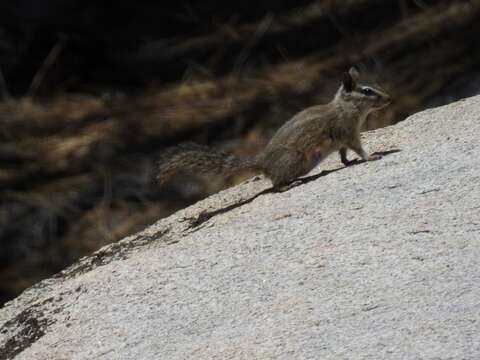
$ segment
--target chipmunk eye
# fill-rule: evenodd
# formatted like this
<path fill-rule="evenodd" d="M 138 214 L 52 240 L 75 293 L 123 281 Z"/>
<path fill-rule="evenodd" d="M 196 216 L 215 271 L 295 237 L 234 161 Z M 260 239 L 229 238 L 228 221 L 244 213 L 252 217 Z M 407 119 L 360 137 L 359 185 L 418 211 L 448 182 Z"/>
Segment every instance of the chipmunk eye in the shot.
<path fill-rule="evenodd" d="M 364 95 L 369 96 L 375 96 L 376 94 L 371 88 L 367 87 L 364 88 L 363 87 L 361 91 Z"/>

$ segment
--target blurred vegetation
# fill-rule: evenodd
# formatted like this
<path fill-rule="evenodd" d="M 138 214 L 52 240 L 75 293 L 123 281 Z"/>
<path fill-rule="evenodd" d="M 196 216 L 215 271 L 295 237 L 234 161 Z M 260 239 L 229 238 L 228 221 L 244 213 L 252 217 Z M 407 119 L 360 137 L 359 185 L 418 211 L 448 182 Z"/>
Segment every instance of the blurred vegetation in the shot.
<path fill-rule="evenodd" d="M 413 112 L 479 92 L 480 36 L 480 1 L 375 0 L 315 1 L 170 1 L 102 2 L 71 0 L 13 0 L 0 5 L 0 209 L 0 303 L 15 296 L 28 286 L 64 268 L 80 257 L 143 228 L 149 224 L 230 184 L 218 179 L 177 179 L 163 188 L 151 183 L 155 160 L 165 147 L 186 140 L 210 144 L 241 155 L 253 154 L 261 150 L 273 132 L 294 113 L 309 105 L 328 101 L 338 86 L 341 73 L 353 63 L 371 73 L 395 97 L 395 103 L 386 111 L 368 121 L 367 129 L 394 124 Z"/>

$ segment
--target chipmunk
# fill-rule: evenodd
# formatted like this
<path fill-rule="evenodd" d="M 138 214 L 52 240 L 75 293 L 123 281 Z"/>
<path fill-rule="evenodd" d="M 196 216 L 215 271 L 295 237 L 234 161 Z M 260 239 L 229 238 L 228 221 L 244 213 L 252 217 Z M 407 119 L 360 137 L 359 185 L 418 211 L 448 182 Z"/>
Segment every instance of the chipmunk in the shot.
<path fill-rule="evenodd" d="M 368 155 L 361 145 L 360 130 L 369 113 L 387 106 L 391 101 L 390 96 L 378 86 L 370 86 L 361 83 L 358 71 L 353 66 L 349 71 L 344 73 L 342 84 L 329 104 L 310 107 L 296 114 L 279 129 L 270 140 L 263 152 L 256 156 L 248 158 L 240 158 L 201 145 L 189 143 L 167 149 L 160 158 L 157 179 L 161 184 L 179 170 L 194 175 L 216 172 L 228 176 L 247 170 L 262 173 L 271 180 L 274 187 L 287 185 L 299 177 L 307 174 L 332 152 L 338 151 L 342 162 L 346 167 L 353 162 L 347 159 L 347 149 L 351 149 L 366 161 L 376 160 L 381 157 L 377 155 Z"/>

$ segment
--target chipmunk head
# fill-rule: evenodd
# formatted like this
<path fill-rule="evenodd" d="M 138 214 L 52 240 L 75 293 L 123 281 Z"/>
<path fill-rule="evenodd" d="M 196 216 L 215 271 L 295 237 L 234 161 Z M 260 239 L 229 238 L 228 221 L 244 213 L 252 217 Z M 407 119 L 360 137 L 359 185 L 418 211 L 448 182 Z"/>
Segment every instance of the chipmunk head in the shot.
<path fill-rule="evenodd" d="M 353 66 L 348 72 L 344 73 L 342 84 L 336 96 L 337 100 L 338 98 L 343 101 L 353 103 L 358 108 L 368 113 L 375 110 L 378 110 L 390 104 L 392 98 L 379 86 L 360 82 L 360 77 L 358 72 Z"/>

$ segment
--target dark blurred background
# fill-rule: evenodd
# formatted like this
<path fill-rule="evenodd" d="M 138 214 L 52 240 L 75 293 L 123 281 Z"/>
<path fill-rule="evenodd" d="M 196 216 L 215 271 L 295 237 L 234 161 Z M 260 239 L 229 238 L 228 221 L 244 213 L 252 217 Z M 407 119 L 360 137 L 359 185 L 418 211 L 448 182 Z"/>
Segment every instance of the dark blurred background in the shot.
<path fill-rule="evenodd" d="M 204 143 L 241 155 L 248 155 L 260 151 L 274 131 L 293 114 L 306 106 L 329 101 L 337 87 L 343 71 L 353 64 L 374 76 L 395 98 L 395 105 L 367 122 L 367 130 L 393 124 L 414 112 L 478 93 L 480 89 L 480 1 L 387 0 L 193 1 L 169 1 L 9 0 L 0 6 L 0 304 L 10 299 L 32 284 L 57 272 L 82 256 L 140 230 L 157 220 L 210 194 L 241 180 L 176 178 L 161 188 L 151 181 L 156 159 L 165 147 L 184 141 Z"/>

